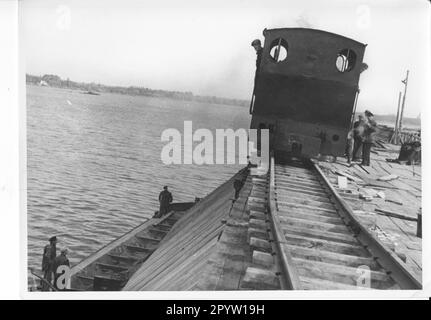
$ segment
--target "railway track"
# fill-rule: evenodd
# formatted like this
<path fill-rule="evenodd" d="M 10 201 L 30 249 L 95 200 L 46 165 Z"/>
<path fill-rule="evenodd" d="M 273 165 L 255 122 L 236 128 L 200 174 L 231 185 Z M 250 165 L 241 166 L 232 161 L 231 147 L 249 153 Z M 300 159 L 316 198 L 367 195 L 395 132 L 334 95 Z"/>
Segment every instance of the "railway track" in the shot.
<path fill-rule="evenodd" d="M 411 275 L 397 255 L 387 250 L 378 239 L 359 223 L 351 210 L 329 182 L 318 166 L 310 161 L 293 160 L 284 164 L 276 164 L 272 157 L 270 171 L 266 177 L 254 177 L 248 205 L 250 213 L 249 242 L 253 251 L 252 256 L 253 264 L 246 271 L 242 287 L 248 289 L 276 289 L 313 290 L 332 289 L 355 290 L 359 287 L 373 289 L 421 289 L 421 283 Z"/>

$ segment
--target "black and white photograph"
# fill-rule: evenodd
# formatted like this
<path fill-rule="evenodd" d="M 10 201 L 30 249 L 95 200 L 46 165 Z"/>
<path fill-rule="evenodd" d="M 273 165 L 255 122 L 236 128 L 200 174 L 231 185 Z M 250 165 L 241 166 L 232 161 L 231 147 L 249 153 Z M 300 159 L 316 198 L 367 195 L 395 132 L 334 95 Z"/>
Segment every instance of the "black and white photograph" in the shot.
<path fill-rule="evenodd" d="M 25 299 L 87 295 L 92 292 L 121 295 L 178 292 L 170 297 L 177 299 L 194 292 L 224 292 L 226 299 L 238 297 L 282 298 L 300 293 L 300 298 L 342 296 L 418 297 L 429 296 L 424 269 L 426 248 L 421 236 L 428 232 L 422 222 L 422 162 L 422 123 L 430 103 L 430 2 L 421 0 L 235 1 L 111 0 L 24 0 L 18 2 L 20 161 L 20 199 L 22 283 Z M 250 305 L 245 312 L 259 314 L 259 307 Z M 185 311 L 172 309 L 165 314 L 180 314 Z"/>

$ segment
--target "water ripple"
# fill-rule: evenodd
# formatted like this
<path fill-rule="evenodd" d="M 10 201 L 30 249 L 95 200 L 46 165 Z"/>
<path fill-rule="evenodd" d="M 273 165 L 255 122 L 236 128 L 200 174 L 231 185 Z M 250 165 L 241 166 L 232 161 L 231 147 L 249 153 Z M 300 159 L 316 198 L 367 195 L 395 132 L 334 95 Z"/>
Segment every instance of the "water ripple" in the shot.
<path fill-rule="evenodd" d="M 215 166 L 182 165 L 168 166 L 161 163 L 160 156 L 163 145 L 160 140 L 161 132 L 167 128 L 178 128 L 182 133 L 184 120 L 192 120 L 194 128 L 248 128 L 249 118 L 247 109 L 228 106 L 170 100 L 166 99 L 108 94 L 97 96 L 84 95 L 74 91 L 51 88 L 27 86 L 27 124 L 28 242 L 29 266 L 40 267 L 42 250 L 50 236 L 55 235 L 59 238 L 59 247 L 66 246 L 70 249 L 70 259 L 72 265 L 152 216 L 158 205 L 157 197 L 162 185 L 169 185 L 176 201 L 192 201 L 196 197 L 204 197 L 241 167 L 237 165 Z M 72 101 L 72 105 L 67 105 L 66 100 Z"/>

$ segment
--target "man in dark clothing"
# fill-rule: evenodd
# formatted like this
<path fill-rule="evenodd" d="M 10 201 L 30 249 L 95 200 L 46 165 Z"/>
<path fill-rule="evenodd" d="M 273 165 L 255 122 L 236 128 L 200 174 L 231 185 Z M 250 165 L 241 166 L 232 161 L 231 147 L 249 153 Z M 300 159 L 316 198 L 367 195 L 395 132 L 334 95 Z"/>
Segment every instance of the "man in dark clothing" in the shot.
<path fill-rule="evenodd" d="M 256 60 L 256 67 L 254 83 L 252 98 L 250 104 L 250 112 L 251 114 L 253 109 L 256 93 L 256 89 L 258 81 L 259 71 L 262 58 L 263 50 L 261 43 L 259 39 L 255 39 L 251 44 L 251 46 L 255 49 L 257 57 Z"/>
<path fill-rule="evenodd" d="M 364 127 L 365 123 L 364 118 L 362 115 L 358 115 L 358 120 L 354 122 L 353 127 L 353 136 L 354 144 L 352 158 L 353 161 L 357 161 L 360 157 L 358 153 L 362 146 L 363 140 L 364 131 Z"/>
<path fill-rule="evenodd" d="M 42 261 L 42 271 L 44 275 L 44 279 L 48 282 L 51 283 L 52 279 L 53 269 L 53 264 L 56 257 L 56 246 L 57 240 L 56 236 L 52 236 L 49 240 L 50 243 L 44 247 L 44 249 Z M 49 286 L 43 282 L 42 286 L 42 290 L 45 291 L 49 291 Z"/>
<path fill-rule="evenodd" d="M 350 164 L 351 162 L 353 150 L 354 145 L 353 140 L 353 129 L 352 129 L 348 131 L 346 143 L 345 155 L 347 159 L 347 163 Z"/>
<path fill-rule="evenodd" d="M 164 215 L 168 213 L 170 204 L 173 200 L 172 194 L 168 191 L 168 187 L 166 186 L 164 186 L 163 190 L 159 195 L 159 199 L 160 207 L 158 216 L 161 217 Z"/>
<path fill-rule="evenodd" d="M 61 254 L 55 258 L 53 263 L 54 281 L 54 287 L 58 289 L 57 282 L 58 278 L 64 273 L 62 272 L 58 272 L 61 270 L 58 270 L 59 267 L 64 265 L 65 266 L 70 267 L 70 265 L 69 261 L 67 257 L 68 250 L 65 248 L 64 247 L 61 251 Z"/>
<path fill-rule="evenodd" d="M 261 62 L 263 49 L 261 45 L 261 42 L 258 38 L 251 43 L 251 46 L 255 49 L 257 57 L 256 62 L 256 74 L 259 70 L 260 64 Z"/>
<path fill-rule="evenodd" d="M 240 179 L 235 179 L 234 183 L 235 195 L 235 200 L 238 199 L 240 191 L 242 187 L 243 183 Z"/>
<path fill-rule="evenodd" d="M 365 166 L 370 166 L 370 156 L 371 148 L 375 138 L 375 134 L 377 130 L 377 124 L 372 113 L 371 112 L 367 110 L 365 113 L 366 118 L 364 126 L 364 136 L 363 141 L 362 158 L 362 162 L 361 164 Z"/>

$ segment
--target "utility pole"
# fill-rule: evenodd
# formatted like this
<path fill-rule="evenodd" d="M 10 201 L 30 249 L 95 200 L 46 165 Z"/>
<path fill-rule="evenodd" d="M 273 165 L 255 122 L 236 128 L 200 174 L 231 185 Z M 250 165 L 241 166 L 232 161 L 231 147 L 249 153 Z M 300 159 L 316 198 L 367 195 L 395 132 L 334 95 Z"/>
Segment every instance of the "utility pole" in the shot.
<path fill-rule="evenodd" d="M 360 92 L 360 91 L 359 87 L 357 87 L 355 95 L 354 105 L 353 107 L 353 111 L 351 117 L 350 129 L 354 128 L 353 127 L 353 124 L 355 119 L 356 107 L 357 109 L 358 96 Z"/>
<path fill-rule="evenodd" d="M 401 102 L 401 94 L 402 96 L 401 90 L 399 93 L 397 111 L 396 120 L 394 128 L 394 132 L 390 140 L 390 143 L 397 144 L 398 144 L 399 130 L 399 122 Z"/>
<path fill-rule="evenodd" d="M 400 118 L 399 123 L 399 133 L 401 134 L 402 129 L 402 125 L 403 117 L 405 106 L 406 95 L 408 82 L 409 70 L 407 70 L 406 77 L 402 82 L 404 85 L 404 93 L 402 103 Z"/>

